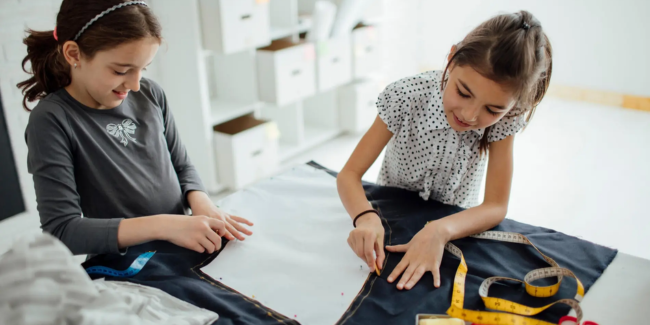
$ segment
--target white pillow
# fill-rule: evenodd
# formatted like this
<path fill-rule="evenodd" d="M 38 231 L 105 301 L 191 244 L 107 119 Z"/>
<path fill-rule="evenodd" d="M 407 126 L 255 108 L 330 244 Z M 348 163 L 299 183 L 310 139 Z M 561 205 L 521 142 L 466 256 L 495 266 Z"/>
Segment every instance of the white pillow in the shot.
<path fill-rule="evenodd" d="M 0 256 L 0 324 L 36 325 L 41 324 L 118 324 L 122 325 L 135 324 L 159 324 L 166 323 L 196 325 L 210 324 L 217 320 L 218 314 L 199 308 L 169 295 L 161 290 L 124 282 L 116 282 L 92 281 L 64 244 L 49 234 L 36 234 L 26 236 L 16 241 L 9 250 Z"/>

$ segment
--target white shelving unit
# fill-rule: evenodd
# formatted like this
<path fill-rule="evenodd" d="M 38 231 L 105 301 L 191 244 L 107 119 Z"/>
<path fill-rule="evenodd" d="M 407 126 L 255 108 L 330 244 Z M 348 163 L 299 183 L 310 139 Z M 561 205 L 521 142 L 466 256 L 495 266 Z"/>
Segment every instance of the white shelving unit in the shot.
<path fill-rule="evenodd" d="M 212 120 L 211 125 L 217 125 L 241 116 L 259 111 L 265 104 L 262 102 L 248 102 L 240 100 L 214 99 L 210 104 Z"/>
<path fill-rule="evenodd" d="M 151 6 L 160 19 L 165 40 L 157 57 L 155 78 L 165 90 L 181 136 L 190 156 L 209 191 L 218 192 L 225 188 L 237 189 L 253 181 L 251 174 L 258 178 L 271 173 L 277 163 L 323 143 L 345 132 L 361 132 L 368 124 L 368 103 L 377 97 L 367 79 L 379 74 L 380 66 L 377 39 L 378 28 L 367 26 L 369 21 L 380 21 L 377 13 L 381 0 L 363 18 L 364 23 L 343 37 L 310 43 L 301 37 L 311 29 L 314 20 L 309 9 L 316 0 L 150 0 Z M 262 149 L 241 143 L 268 143 Z M 343 0 L 331 0 L 338 5 Z M 247 175 L 246 179 L 232 175 Z"/>

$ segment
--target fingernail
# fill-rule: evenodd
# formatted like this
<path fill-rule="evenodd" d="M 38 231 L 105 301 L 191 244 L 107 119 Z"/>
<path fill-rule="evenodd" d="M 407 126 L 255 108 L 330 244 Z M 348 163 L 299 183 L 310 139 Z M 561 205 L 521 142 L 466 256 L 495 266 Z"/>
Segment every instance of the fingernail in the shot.
<path fill-rule="evenodd" d="M 392 282 L 393 280 L 392 276 L 391 278 L 390 276 L 388 279 L 388 282 Z"/>

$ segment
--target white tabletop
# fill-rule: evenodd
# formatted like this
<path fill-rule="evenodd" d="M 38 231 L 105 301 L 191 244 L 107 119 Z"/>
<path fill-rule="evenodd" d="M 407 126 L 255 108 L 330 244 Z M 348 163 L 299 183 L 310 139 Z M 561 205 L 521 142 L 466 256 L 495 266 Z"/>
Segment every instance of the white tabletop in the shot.
<path fill-rule="evenodd" d="M 231 285 L 243 293 L 261 300 L 266 305 L 290 317 L 297 315 L 297 319 L 304 324 L 329 324 L 338 317 L 349 303 L 353 293 L 358 291 L 368 270 L 351 269 L 341 275 L 351 281 L 338 281 L 319 288 L 300 285 L 293 288 L 287 284 L 283 290 L 273 290 L 272 281 L 290 277 L 287 283 L 304 281 L 302 274 L 312 275 L 324 270 L 326 265 L 333 265 L 342 261 L 351 264 L 361 264 L 351 252 L 344 239 L 352 227 L 339 199 L 334 178 L 322 171 L 304 165 L 232 195 L 220 202 L 221 206 L 233 213 L 241 213 L 257 222 L 260 227 L 252 230 L 256 233 L 249 241 L 227 246 L 218 259 L 220 265 L 208 265 L 202 270 L 214 277 L 223 277 L 223 282 Z M 625 254 L 619 253 L 597 282 L 592 286 L 581 304 L 585 319 L 594 321 L 602 325 L 645 324 L 645 310 L 650 310 L 650 261 Z M 292 239 L 300 229 L 311 229 L 312 237 L 301 239 L 302 245 Z M 295 295 L 292 291 L 310 290 L 309 299 L 290 301 Z M 319 245 L 327 246 L 327 252 L 319 253 L 316 260 L 304 252 L 316 249 Z M 290 272 L 274 268 L 275 261 L 281 261 L 280 265 L 291 265 Z M 318 314 L 313 312 L 313 305 L 320 305 Z M 249 269 L 243 269 L 237 265 L 248 265 Z M 264 270 L 264 276 L 259 276 L 259 270 Z M 320 230 L 314 232 L 313 225 Z M 269 232 L 271 236 L 265 236 L 264 232 Z M 333 304 L 332 299 L 339 299 Z M 246 281 L 238 281 L 244 277 Z"/>
<path fill-rule="evenodd" d="M 584 297 L 581 306 L 586 320 L 592 320 L 601 325 L 648 324 L 648 315 L 650 311 L 650 260 L 643 259 L 619 252 L 613 261 Z"/>

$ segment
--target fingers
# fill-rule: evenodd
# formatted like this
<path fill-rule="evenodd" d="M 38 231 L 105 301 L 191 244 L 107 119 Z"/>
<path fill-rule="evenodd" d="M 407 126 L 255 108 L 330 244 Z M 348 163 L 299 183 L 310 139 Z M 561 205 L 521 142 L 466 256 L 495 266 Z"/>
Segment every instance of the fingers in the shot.
<path fill-rule="evenodd" d="M 221 237 L 225 231 L 225 222 L 213 218 L 205 217 L 205 219 L 210 227 L 212 229 L 217 232 Z"/>
<path fill-rule="evenodd" d="M 399 277 L 409 264 L 409 261 L 408 261 L 405 256 L 395 268 L 388 278 L 388 282 L 391 283 L 398 277 Z"/>
<path fill-rule="evenodd" d="M 348 243 L 351 248 L 356 255 L 367 263 L 364 248 L 364 242 L 363 235 L 358 231 L 356 230 L 352 230 L 348 238 Z"/>
<path fill-rule="evenodd" d="M 406 276 L 406 273 L 408 273 L 408 270 L 402 278 L 400 282 L 404 281 L 405 283 L 404 287 L 407 291 L 408 290 L 412 289 L 415 285 L 421 278 L 424 274 L 426 270 L 424 266 L 420 265 L 421 266 L 416 267 L 414 272 L 413 272 L 408 276 Z M 407 278 L 406 280 L 404 279 Z"/>
<path fill-rule="evenodd" d="M 215 251 L 219 251 L 221 249 L 222 243 L 221 237 L 219 237 L 217 233 L 213 231 L 209 231 L 204 235 L 214 244 L 215 247 Z"/>
<path fill-rule="evenodd" d="M 404 289 L 406 282 L 410 279 L 416 268 L 415 264 L 409 264 L 409 265 L 403 274 L 398 284 L 397 283 L 397 288 L 400 290 Z"/>
<path fill-rule="evenodd" d="M 438 288 L 440 287 L 440 278 L 439 267 L 435 267 L 431 272 L 432 272 L 434 280 L 434 285 L 437 289 Z"/>
<path fill-rule="evenodd" d="M 365 261 L 366 260 L 365 255 L 363 243 L 364 243 L 363 238 L 363 237 L 358 234 L 354 234 L 351 238 L 351 245 L 353 248 L 353 250 L 357 256 L 361 259 Z"/>
<path fill-rule="evenodd" d="M 245 234 L 249 236 L 252 235 L 252 232 L 243 226 L 240 222 L 236 220 L 231 216 L 228 220 L 231 225 L 232 226 L 238 231 Z M 238 218 L 241 219 L 243 218 Z"/>
<path fill-rule="evenodd" d="M 196 242 L 195 243 L 186 247 L 187 248 L 191 250 L 195 251 L 199 253 L 204 253 L 205 251 L 205 249 L 200 243 Z"/>
<path fill-rule="evenodd" d="M 381 270 L 384 262 L 385 256 L 384 247 L 383 242 L 384 244 L 384 240 L 383 236 L 382 236 L 377 235 L 377 239 L 375 242 L 375 250 L 377 253 L 377 259 L 376 263 L 379 270 Z"/>
<path fill-rule="evenodd" d="M 229 233 L 229 234 L 235 238 L 242 241 L 246 239 L 245 238 L 230 222 L 226 222 L 226 229 Z"/>
<path fill-rule="evenodd" d="M 386 250 L 390 251 L 391 252 L 406 252 L 408 249 L 408 244 L 404 244 L 402 245 L 386 246 Z"/>
<path fill-rule="evenodd" d="M 203 247 L 205 248 L 205 252 L 210 254 L 214 253 L 215 249 L 215 244 L 206 237 L 203 237 L 199 239 L 199 244 Z"/>
<path fill-rule="evenodd" d="M 363 251 L 364 259 L 367 263 L 369 268 L 374 271 L 375 262 L 374 249 L 375 245 L 375 241 L 374 234 L 370 233 L 365 234 L 362 239 L 363 241 Z"/>
<path fill-rule="evenodd" d="M 358 256 L 357 252 L 355 248 L 355 241 L 353 240 L 353 236 L 352 232 L 351 232 L 347 240 L 348 244 L 353 251 Z"/>
<path fill-rule="evenodd" d="M 239 223 L 243 223 L 248 225 L 249 226 L 253 226 L 254 224 L 250 221 L 244 218 L 237 216 L 235 216 L 231 215 L 230 218 L 238 222 Z"/>
<path fill-rule="evenodd" d="M 211 229 L 213 229 L 220 236 L 225 237 L 229 240 L 235 239 L 234 238 L 226 228 L 226 223 L 220 220 L 219 220 L 212 218 L 206 218 L 207 221 Z"/>

